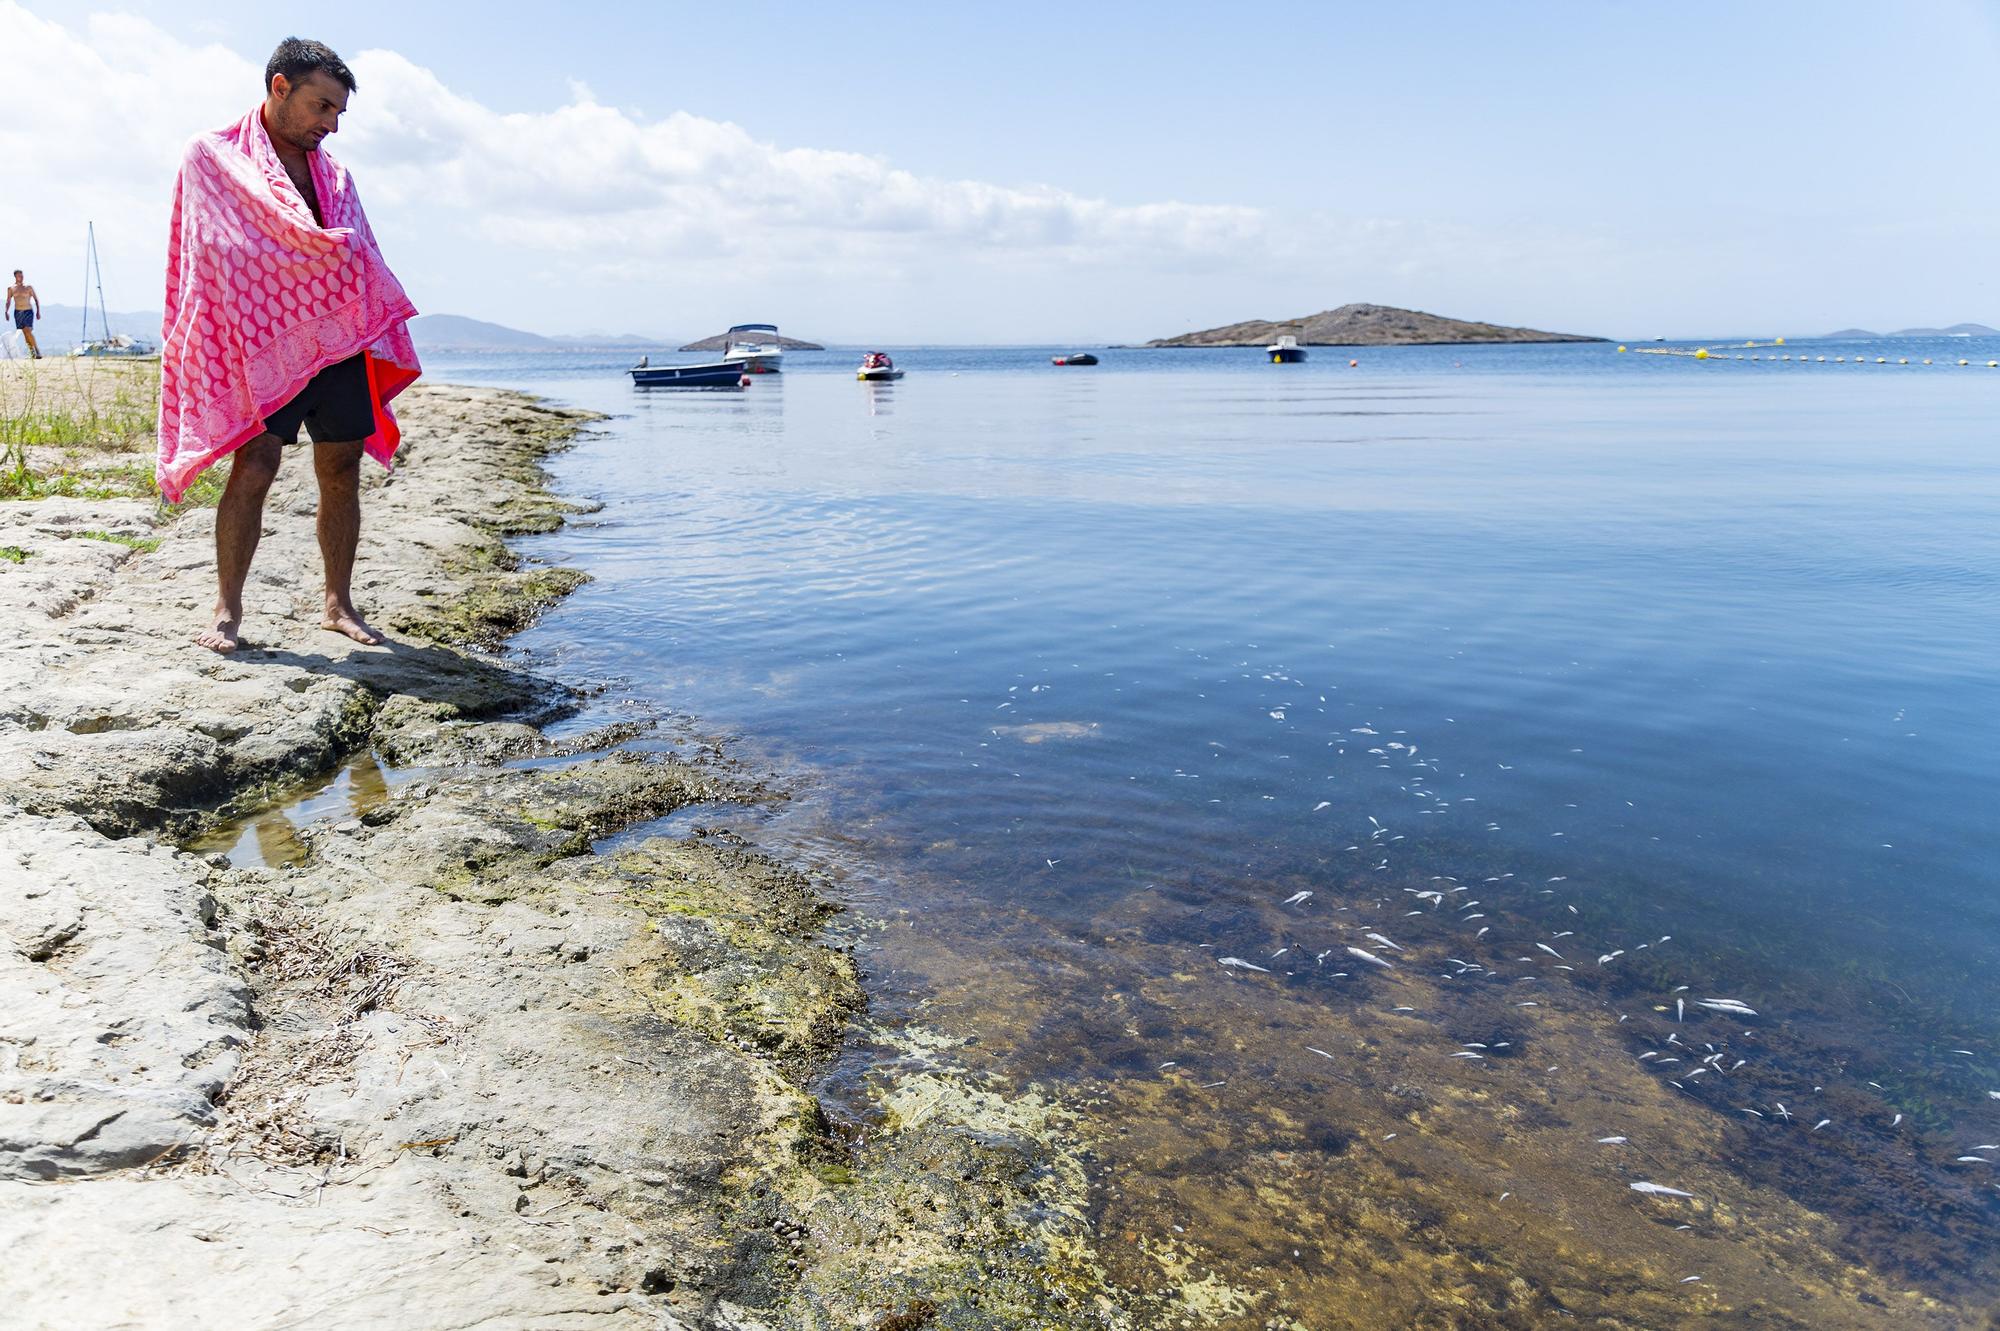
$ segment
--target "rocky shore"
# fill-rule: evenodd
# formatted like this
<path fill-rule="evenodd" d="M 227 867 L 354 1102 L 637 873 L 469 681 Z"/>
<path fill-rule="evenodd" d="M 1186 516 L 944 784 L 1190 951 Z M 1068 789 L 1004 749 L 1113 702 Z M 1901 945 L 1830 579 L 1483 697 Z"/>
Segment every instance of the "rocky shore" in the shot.
<path fill-rule="evenodd" d="M 704 801 L 778 798 L 717 755 L 678 757 L 624 747 L 644 723 L 558 739 L 546 728 L 574 710 L 568 685 L 523 673 L 486 650 L 580 582 L 578 572 L 519 563 L 504 538 L 553 526 L 576 510 L 548 492 L 539 462 L 588 423 L 501 390 L 420 387 L 406 398 L 407 446 L 393 475 L 370 467 L 357 599 L 393 642 L 367 649 L 319 629 L 311 469 L 293 455 L 273 494 L 250 588 L 245 651 L 219 659 L 188 642 L 212 598 L 212 512 L 167 516 L 142 499 L 43 498 L 0 505 L 0 604 L 12 628 L 0 659 L 0 1246 L 0 1301 L 11 1327 L 80 1328 L 1058 1327 L 1119 1326 L 1090 1246 L 1084 1169 L 1063 1113 L 1029 1096 L 1003 1096 L 908 1043 L 864 1121 L 832 1121 L 811 1092 L 813 1074 L 869 1021 L 847 920 L 818 884 L 724 836 L 640 836 L 649 820 Z M 357 754 L 371 752 L 392 769 L 388 789 L 304 830 L 288 864 L 240 867 L 181 848 L 227 819 L 283 802 Z"/>

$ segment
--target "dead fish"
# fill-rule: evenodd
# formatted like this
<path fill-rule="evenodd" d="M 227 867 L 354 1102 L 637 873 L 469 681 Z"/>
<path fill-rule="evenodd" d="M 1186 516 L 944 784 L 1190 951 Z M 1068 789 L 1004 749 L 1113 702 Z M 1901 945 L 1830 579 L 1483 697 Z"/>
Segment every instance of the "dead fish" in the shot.
<path fill-rule="evenodd" d="M 1738 1000 L 1730 999 L 1712 999 L 1710 1000 L 1697 1000 L 1696 1005 L 1701 1008 L 1735 1015 L 1755 1017 L 1758 1013 Z"/>
<path fill-rule="evenodd" d="M 1368 932 L 1364 936 L 1369 939 L 1389 948 L 1400 951 L 1404 949 L 1380 933 Z"/>
<path fill-rule="evenodd" d="M 1395 968 L 1393 963 L 1358 947 L 1348 946 L 1345 950 L 1351 955 L 1375 965 L 1385 968 Z"/>
<path fill-rule="evenodd" d="M 1301 890 L 1285 900 L 1282 904 L 1288 906 L 1301 904 L 1310 898 L 1314 893 L 1309 890 Z"/>
<path fill-rule="evenodd" d="M 1268 969 L 1240 958 L 1231 956 L 1219 958 L 1219 965 L 1229 967 L 1267 973 Z"/>
<path fill-rule="evenodd" d="M 1549 945 L 1544 943 L 1538 943 L 1534 946 L 1561 960 L 1563 956 Z"/>
<path fill-rule="evenodd" d="M 1448 1056 L 1450 1057 L 1483 1060 L 1484 1055 L 1471 1051 L 1457 1051 Z"/>
<path fill-rule="evenodd" d="M 1610 1136 L 1603 1138 L 1597 1139 L 1597 1144 L 1627 1144 L 1628 1138 L 1624 1136 Z"/>
<path fill-rule="evenodd" d="M 1692 1198 L 1695 1194 L 1675 1188 L 1650 1182 L 1634 1182 L 1629 1185 L 1631 1189 L 1645 1194 L 1677 1197 L 1684 1198 Z"/>

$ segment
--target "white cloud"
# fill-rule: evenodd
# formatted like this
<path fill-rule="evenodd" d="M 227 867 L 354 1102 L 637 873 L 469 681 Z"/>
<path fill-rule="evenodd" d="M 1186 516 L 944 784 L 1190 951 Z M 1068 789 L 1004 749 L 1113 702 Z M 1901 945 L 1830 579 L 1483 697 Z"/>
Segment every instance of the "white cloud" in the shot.
<path fill-rule="evenodd" d="M 1576 238 L 1364 219 L 1276 216 L 1257 207 L 1102 199 L 1051 186 L 921 176 L 867 153 L 764 143 L 736 124 L 683 112 L 652 120 L 602 103 L 587 85 L 572 84 L 568 104 L 534 111 L 495 109 L 457 91 L 401 52 L 371 49 L 351 57 L 361 88 L 332 149 L 353 168 L 387 252 L 421 307 L 522 323 L 529 310 L 556 332 L 586 327 L 698 333 L 751 313 L 775 316 L 818 336 L 961 340 L 1147 336 L 1246 317 L 1298 314 L 1355 298 L 1419 304 L 1480 318 L 1505 312 L 1475 307 L 1494 289 L 1587 280 L 1598 249 Z M 189 44 L 130 14 L 51 22 L 0 0 L 0 50 L 9 51 L 10 106 L 29 111 L 0 118 L 0 151 L 10 187 L 0 194 L 0 240 L 45 290 L 68 302 L 86 219 L 96 219 L 113 307 L 158 307 L 170 181 L 186 136 L 236 119 L 256 100 L 262 65 L 220 44 Z"/>
<path fill-rule="evenodd" d="M 556 254 L 586 254 L 610 247 L 633 259 L 749 258 L 758 265 L 832 251 L 853 259 L 888 256 L 909 245 L 942 246 L 967 254 L 1021 251 L 1113 261 L 1191 257 L 1269 237 L 1270 221 L 1256 209 L 1171 203 L 1120 205 L 1055 189 L 919 177 L 872 155 L 762 143 L 737 125 L 681 112 L 650 122 L 598 103 L 587 88 L 575 87 L 570 105 L 539 113 L 499 113 L 448 89 L 430 72 L 392 51 L 367 51 L 352 62 L 370 100 L 343 137 L 342 149 L 370 169 L 364 189 L 395 202 L 447 197 L 491 239 Z"/>

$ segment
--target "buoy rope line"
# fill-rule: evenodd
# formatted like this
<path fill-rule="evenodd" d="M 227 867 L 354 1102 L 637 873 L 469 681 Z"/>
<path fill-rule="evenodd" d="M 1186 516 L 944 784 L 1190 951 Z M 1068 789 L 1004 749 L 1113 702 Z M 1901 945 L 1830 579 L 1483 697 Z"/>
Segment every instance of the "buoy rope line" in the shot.
<path fill-rule="evenodd" d="M 1909 357 L 1890 358 L 1878 355 L 1871 360 L 1864 355 L 1816 355 L 1783 353 L 1778 355 L 1751 354 L 1747 356 L 1740 351 L 1720 349 L 1713 351 L 1706 347 L 1686 348 L 1629 347 L 1622 344 L 1616 348 L 1619 353 L 1680 357 L 1698 360 L 1717 360 L 1795 362 L 1799 364 L 1826 363 L 1863 365 L 1868 364 L 1908 366 L 1914 364 L 1931 366 L 1937 363 L 1933 358 L 1921 358 L 1914 363 Z M 1780 338 L 1770 343 L 1745 342 L 1740 345 L 1746 348 L 1776 348 L 1784 345 L 1784 340 Z M 1973 366 L 1977 363 L 1967 358 L 1958 358 L 1954 364 L 1961 367 Z M 1982 367 L 2000 369 L 2000 360 L 1987 360 Z M 1945 364 L 1953 363 L 1947 358 Z"/>

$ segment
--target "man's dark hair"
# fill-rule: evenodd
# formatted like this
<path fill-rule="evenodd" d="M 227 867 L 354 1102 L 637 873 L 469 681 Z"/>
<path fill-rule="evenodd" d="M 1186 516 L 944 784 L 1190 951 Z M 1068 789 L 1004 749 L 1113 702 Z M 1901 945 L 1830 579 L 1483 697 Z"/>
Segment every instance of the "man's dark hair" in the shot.
<path fill-rule="evenodd" d="M 324 73 L 341 84 L 350 92 L 356 91 L 357 85 L 351 70 L 331 48 L 320 42 L 289 36 L 279 44 L 268 61 L 265 71 L 265 86 L 268 94 L 275 76 L 283 74 L 294 86 L 303 78 L 315 72 Z"/>

